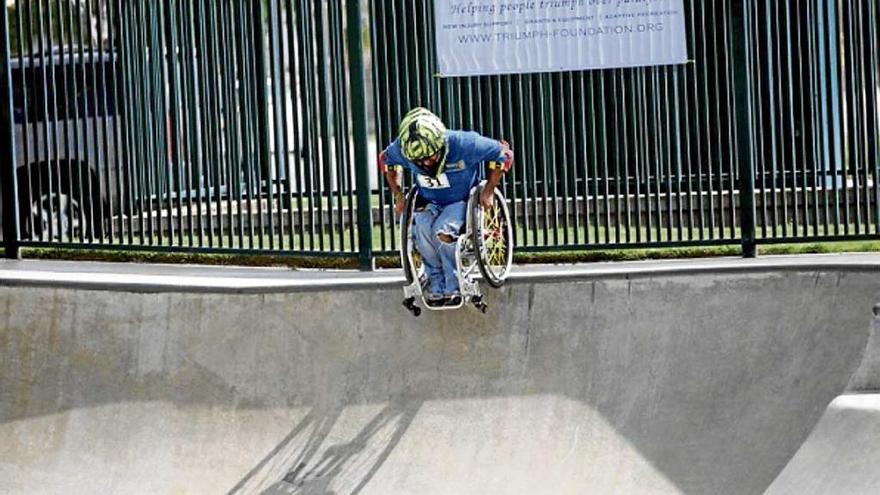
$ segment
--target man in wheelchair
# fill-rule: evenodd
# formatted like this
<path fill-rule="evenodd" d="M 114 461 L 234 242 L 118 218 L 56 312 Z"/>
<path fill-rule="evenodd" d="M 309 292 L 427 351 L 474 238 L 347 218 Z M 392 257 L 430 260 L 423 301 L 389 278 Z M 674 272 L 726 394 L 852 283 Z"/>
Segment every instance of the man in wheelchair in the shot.
<path fill-rule="evenodd" d="M 432 307 L 461 306 L 462 300 L 456 268 L 456 243 L 465 226 L 470 190 L 480 182 L 480 165 L 486 161 L 489 169 L 487 179 L 479 198 L 480 204 L 487 209 L 492 207 L 496 187 L 504 173 L 513 165 L 513 153 L 507 143 L 488 138 L 471 131 L 447 130 L 441 119 L 425 108 L 418 107 L 409 111 L 401 121 L 398 137 L 379 155 L 379 165 L 393 194 L 396 214 L 402 215 L 406 199 L 401 188 L 401 170 L 406 169 L 413 173 L 415 187 L 422 203 L 413 216 L 413 241 L 429 279 L 429 287 L 424 295 L 425 303 Z"/>

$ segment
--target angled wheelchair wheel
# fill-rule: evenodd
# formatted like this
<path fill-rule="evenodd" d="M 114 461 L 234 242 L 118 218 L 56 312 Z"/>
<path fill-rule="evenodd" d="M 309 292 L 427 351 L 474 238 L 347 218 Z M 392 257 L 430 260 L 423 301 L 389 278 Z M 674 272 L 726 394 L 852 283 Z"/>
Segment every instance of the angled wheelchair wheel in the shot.
<path fill-rule="evenodd" d="M 493 207 L 487 211 L 483 209 L 479 201 L 479 196 L 483 189 L 483 183 L 472 192 L 469 202 L 470 231 L 473 245 L 476 252 L 477 264 L 484 279 L 491 287 L 498 288 L 503 285 L 511 269 L 513 253 L 513 233 L 509 210 L 505 198 L 497 188 L 494 192 L 494 200 Z"/>
<path fill-rule="evenodd" d="M 408 285 L 413 283 L 416 280 L 422 280 L 423 269 L 420 256 L 413 246 L 412 231 L 418 197 L 418 193 L 415 188 L 411 188 L 406 195 L 404 209 L 400 221 L 400 251 L 401 263 L 406 279 Z"/>

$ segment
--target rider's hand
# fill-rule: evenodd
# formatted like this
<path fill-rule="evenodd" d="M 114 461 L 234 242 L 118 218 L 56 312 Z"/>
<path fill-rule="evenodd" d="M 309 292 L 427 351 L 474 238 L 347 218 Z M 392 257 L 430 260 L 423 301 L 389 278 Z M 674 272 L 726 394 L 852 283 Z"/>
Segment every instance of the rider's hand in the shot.
<path fill-rule="evenodd" d="M 494 204 L 494 191 L 490 190 L 483 190 L 480 196 L 480 203 L 483 208 L 487 210 L 491 209 Z"/>
<path fill-rule="evenodd" d="M 402 215 L 405 205 L 405 200 L 403 196 L 402 195 L 396 199 L 395 202 L 394 208 L 395 212 L 398 216 Z"/>

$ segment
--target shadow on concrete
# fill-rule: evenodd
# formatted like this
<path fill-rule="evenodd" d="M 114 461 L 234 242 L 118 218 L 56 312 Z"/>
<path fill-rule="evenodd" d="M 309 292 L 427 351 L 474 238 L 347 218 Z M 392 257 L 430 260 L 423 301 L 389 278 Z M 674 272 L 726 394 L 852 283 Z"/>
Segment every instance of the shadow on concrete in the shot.
<path fill-rule="evenodd" d="M 264 495 L 357 495 L 379 470 L 404 435 L 423 402 L 414 400 L 393 402 L 387 405 L 364 425 L 357 435 L 349 441 L 325 445 L 328 437 L 339 419 L 341 410 L 337 410 L 327 413 L 319 413 L 314 409 L 259 463 L 229 491 L 229 495 L 260 492 Z M 264 489 L 268 477 L 272 476 L 270 466 L 282 466 L 286 472 L 283 476 Z"/>

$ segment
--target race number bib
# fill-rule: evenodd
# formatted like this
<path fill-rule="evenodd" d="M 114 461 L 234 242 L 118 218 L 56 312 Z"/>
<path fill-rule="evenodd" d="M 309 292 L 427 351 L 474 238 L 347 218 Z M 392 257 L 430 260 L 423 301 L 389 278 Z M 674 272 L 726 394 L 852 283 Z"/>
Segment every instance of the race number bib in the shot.
<path fill-rule="evenodd" d="M 449 180 L 445 173 L 440 175 L 437 177 L 432 177 L 425 175 L 418 175 L 417 180 L 420 186 L 420 187 L 428 189 L 442 189 L 450 187 Z"/>

